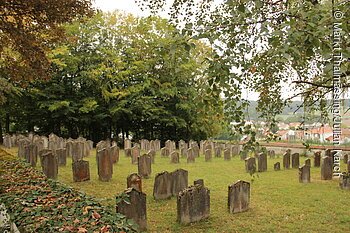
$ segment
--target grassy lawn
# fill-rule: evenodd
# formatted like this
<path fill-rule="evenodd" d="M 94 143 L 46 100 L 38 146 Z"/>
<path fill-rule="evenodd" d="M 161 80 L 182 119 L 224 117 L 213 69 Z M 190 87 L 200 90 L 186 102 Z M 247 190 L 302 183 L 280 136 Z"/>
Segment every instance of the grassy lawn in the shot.
<path fill-rule="evenodd" d="M 161 158 L 157 153 L 156 162 L 152 167 L 152 175 L 150 179 L 143 180 L 143 190 L 147 195 L 147 215 L 149 232 L 279 232 L 350 232 L 350 218 L 349 209 L 350 191 L 339 190 L 337 178 L 332 181 L 320 181 L 320 168 L 311 168 L 311 184 L 299 184 L 298 179 L 298 169 L 273 171 L 273 162 L 282 162 L 282 158 L 268 159 L 268 172 L 260 173 L 255 179 L 251 186 L 251 202 L 249 211 L 238 214 L 229 214 L 227 210 L 227 193 L 228 185 L 240 179 L 250 181 L 251 177 L 245 170 L 244 162 L 237 157 L 225 162 L 223 158 L 213 158 L 211 162 L 204 162 L 204 156 L 197 158 L 195 163 L 187 164 L 185 158 L 181 158 L 179 164 L 170 164 L 169 158 Z M 189 171 L 189 184 L 192 184 L 194 180 L 200 178 L 204 179 L 205 185 L 210 189 L 211 199 L 211 213 L 209 219 L 186 226 L 182 226 L 176 222 L 176 198 L 163 201 L 155 201 L 152 196 L 154 179 L 155 175 L 162 171 L 173 171 L 178 168 L 182 168 Z M 84 158 L 90 162 L 90 169 L 91 181 L 79 183 L 73 183 L 70 157 L 67 162 L 67 166 L 59 168 L 59 181 L 74 187 L 90 195 L 100 198 L 103 203 L 114 205 L 114 196 L 126 189 L 126 178 L 130 173 L 137 172 L 137 165 L 132 165 L 130 158 L 125 157 L 121 151 L 119 163 L 114 165 L 112 182 L 104 182 L 98 181 L 95 151 L 91 151 L 91 157 Z M 300 157 L 301 165 L 304 159 Z M 10 151 L 15 153 L 16 149 Z M 344 170 L 345 164 L 342 164 Z"/>

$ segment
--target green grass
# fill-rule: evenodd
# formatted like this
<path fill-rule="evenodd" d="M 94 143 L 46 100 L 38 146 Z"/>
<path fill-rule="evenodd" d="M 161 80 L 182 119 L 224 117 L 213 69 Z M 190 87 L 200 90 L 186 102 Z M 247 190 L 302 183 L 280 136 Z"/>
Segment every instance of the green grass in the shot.
<path fill-rule="evenodd" d="M 227 195 L 228 185 L 240 179 L 250 181 L 251 177 L 245 170 L 244 162 L 237 157 L 225 162 L 223 158 L 213 158 L 211 162 L 205 162 L 203 156 L 197 158 L 195 163 L 187 164 L 184 158 L 180 158 L 180 164 L 170 164 L 169 158 L 161 158 L 157 153 L 156 164 L 152 165 L 152 178 L 143 180 L 143 190 L 147 195 L 147 215 L 149 232 L 279 232 L 313 232 L 317 233 L 324 232 L 350 232 L 350 218 L 349 209 L 350 191 L 339 190 L 337 178 L 332 181 L 320 181 L 320 168 L 311 168 L 311 184 L 300 184 L 298 180 L 298 169 L 273 171 L 273 162 L 282 162 L 282 158 L 268 159 L 268 172 L 260 173 L 251 186 L 251 201 L 249 211 L 237 214 L 229 214 L 227 210 Z M 179 167 L 189 171 L 189 185 L 196 179 L 203 178 L 206 185 L 210 190 L 211 204 L 210 219 L 184 226 L 176 223 L 176 198 L 162 201 L 155 201 L 152 196 L 154 179 L 155 175 L 162 171 L 173 171 Z M 121 151 L 119 163 L 113 166 L 113 179 L 109 182 L 102 182 L 98 180 L 95 156 L 95 151 L 91 151 L 91 157 L 84 158 L 90 162 L 90 169 L 91 181 L 74 184 L 72 177 L 71 160 L 67 160 L 67 166 L 59 168 L 59 181 L 72 186 L 88 194 L 102 199 L 105 204 L 114 204 L 114 197 L 126 188 L 126 175 L 137 171 L 137 165 L 132 165 L 130 158 L 125 157 Z M 299 160 L 303 163 L 304 157 Z M 345 164 L 342 165 L 345 170 Z"/>

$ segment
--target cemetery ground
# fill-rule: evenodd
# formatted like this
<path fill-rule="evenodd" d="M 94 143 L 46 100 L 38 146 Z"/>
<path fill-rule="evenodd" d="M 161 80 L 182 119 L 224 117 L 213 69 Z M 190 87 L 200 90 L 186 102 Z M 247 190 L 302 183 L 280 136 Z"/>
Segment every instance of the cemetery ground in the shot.
<path fill-rule="evenodd" d="M 180 158 L 180 164 L 170 164 L 170 158 L 162 157 L 157 153 L 150 178 L 142 180 L 143 192 L 147 193 L 147 212 L 148 232 L 350 232 L 350 221 L 349 206 L 350 192 L 339 188 L 338 179 L 330 181 L 320 180 L 320 168 L 315 168 L 311 162 L 311 183 L 305 184 L 298 182 L 298 169 L 292 169 L 277 171 L 273 171 L 273 163 L 282 162 L 282 157 L 272 159 L 268 158 L 268 172 L 256 173 L 254 180 L 251 184 L 251 190 L 250 209 L 246 212 L 235 214 L 228 213 L 227 204 L 227 198 L 228 186 L 238 180 L 243 180 L 251 182 L 252 177 L 245 170 L 245 164 L 237 155 L 229 161 L 224 161 L 223 157 L 219 158 L 213 157 L 210 162 L 205 162 L 203 154 L 193 163 L 187 163 L 185 158 Z M 187 225 L 181 225 L 177 223 L 176 204 L 176 198 L 155 201 L 152 194 L 155 175 L 163 171 L 171 172 L 179 168 L 188 170 L 189 185 L 196 179 L 204 179 L 204 184 L 210 191 L 210 217 L 205 220 Z M 67 158 L 67 166 L 59 168 L 57 180 L 84 192 L 89 195 L 97 198 L 105 205 L 115 205 L 115 196 L 123 191 L 126 187 L 126 177 L 132 173 L 137 173 L 137 165 L 132 165 L 130 157 L 125 157 L 124 152 L 120 150 L 120 158 L 118 163 L 113 165 L 113 176 L 111 182 L 103 182 L 98 180 L 95 150 L 92 150 L 90 156 L 84 159 L 90 162 L 90 172 L 91 180 L 84 182 L 73 182 L 71 162 L 71 158 Z M 17 148 L 6 150 L 17 155 Z M 300 157 L 300 165 L 304 163 L 305 157 Z M 346 165 L 341 163 L 344 171 Z M 37 169 L 41 170 L 38 163 Z"/>

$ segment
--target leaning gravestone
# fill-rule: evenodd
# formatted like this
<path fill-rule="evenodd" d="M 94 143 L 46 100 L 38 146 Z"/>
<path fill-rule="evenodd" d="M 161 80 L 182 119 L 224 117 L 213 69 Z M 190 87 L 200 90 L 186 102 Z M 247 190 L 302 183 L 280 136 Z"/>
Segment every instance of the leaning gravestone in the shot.
<path fill-rule="evenodd" d="M 314 167 L 320 167 L 321 161 L 321 151 L 318 151 L 314 153 Z"/>
<path fill-rule="evenodd" d="M 57 179 L 58 171 L 58 165 L 57 156 L 50 151 L 51 152 L 45 153 L 42 157 L 42 163 L 43 173 L 49 178 L 53 179 Z"/>
<path fill-rule="evenodd" d="M 344 172 L 340 175 L 339 180 L 339 185 L 341 189 L 350 190 L 350 174 L 345 172 Z"/>
<path fill-rule="evenodd" d="M 293 153 L 292 156 L 292 168 L 299 168 L 300 162 L 299 157 L 299 153 Z"/>
<path fill-rule="evenodd" d="M 186 224 L 199 221 L 208 218 L 210 213 L 210 190 L 205 187 L 201 185 L 194 185 L 196 186 L 191 186 L 185 189 L 180 192 L 177 198 L 177 220 L 182 224 Z"/>
<path fill-rule="evenodd" d="M 187 171 L 183 169 L 178 169 L 172 172 L 171 171 L 172 181 L 172 194 L 173 196 L 177 196 L 179 192 L 188 187 L 188 171 Z"/>
<path fill-rule="evenodd" d="M 239 180 L 235 183 L 229 186 L 228 187 L 228 207 L 229 213 L 237 213 L 245 211 L 249 209 L 250 197 L 250 183 L 248 182 Z"/>
<path fill-rule="evenodd" d="M 224 160 L 228 161 L 232 159 L 231 158 L 230 149 L 225 149 L 224 152 Z"/>
<path fill-rule="evenodd" d="M 133 188 L 140 192 L 142 192 L 142 180 L 141 176 L 137 175 L 139 174 L 134 173 L 130 174 L 127 178 L 127 188 Z"/>
<path fill-rule="evenodd" d="M 152 164 L 151 157 L 148 155 L 144 154 L 144 155 L 138 157 L 138 173 L 141 177 L 145 178 L 149 178 L 149 177 L 151 174 L 151 162 Z"/>
<path fill-rule="evenodd" d="M 259 153 L 258 158 L 258 172 L 263 172 L 267 171 L 267 155 L 264 153 Z"/>
<path fill-rule="evenodd" d="M 290 167 L 290 153 L 288 153 L 286 152 L 283 156 L 283 165 L 284 169 L 289 169 Z"/>
<path fill-rule="evenodd" d="M 299 182 L 302 183 L 310 183 L 310 166 L 308 165 L 304 165 L 300 167 L 299 168 Z"/>
<path fill-rule="evenodd" d="M 245 166 L 246 172 L 251 173 L 251 174 L 255 172 L 256 170 L 256 159 L 253 157 L 248 157 L 250 158 L 246 158 L 245 161 Z"/>
<path fill-rule="evenodd" d="M 165 171 L 161 173 L 158 173 L 155 177 L 153 193 L 154 200 L 167 199 L 171 198 L 172 194 L 172 175 L 166 171 Z"/>
<path fill-rule="evenodd" d="M 90 180 L 90 176 L 89 163 L 88 161 L 80 160 L 79 161 L 73 162 L 72 165 L 73 181 L 75 182 L 79 182 L 86 181 Z"/>
<path fill-rule="evenodd" d="M 322 158 L 321 171 L 321 180 L 332 180 L 332 169 L 333 171 L 332 164 L 332 158 L 328 156 Z"/>
<path fill-rule="evenodd" d="M 212 155 L 211 149 L 206 149 L 205 152 L 205 160 L 206 162 L 211 161 Z"/>
<path fill-rule="evenodd" d="M 173 151 L 170 155 L 170 159 L 171 157 L 170 162 L 173 163 L 179 163 L 179 153 L 175 151 Z"/>
<path fill-rule="evenodd" d="M 139 227 L 139 231 L 145 231 L 147 228 L 147 224 L 146 203 L 146 194 L 132 188 L 127 189 L 123 192 L 129 197 L 129 201 L 127 202 L 120 200 L 116 207 L 116 212 L 125 215 L 128 219 L 132 219 L 136 223 L 137 223 Z"/>
<path fill-rule="evenodd" d="M 113 164 L 111 160 L 110 154 L 108 152 L 110 151 L 107 149 L 103 149 L 99 151 L 98 150 L 96 160 L 97 158 L 97 163 L 99 179 L 101 181 L 108 181 L 112 178 L 113 170 Z"/>

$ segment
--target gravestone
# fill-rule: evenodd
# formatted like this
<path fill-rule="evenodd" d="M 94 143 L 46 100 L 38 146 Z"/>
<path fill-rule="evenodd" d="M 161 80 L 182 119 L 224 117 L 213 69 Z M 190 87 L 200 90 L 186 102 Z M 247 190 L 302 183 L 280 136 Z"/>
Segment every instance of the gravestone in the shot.
<path fill-rule="evenodd" d="M 248 157 L 250 158 L 246 158 L 245 161 L 245 166 L 246 172 L 251 173 L 251 174 L 255 172 L 256 170 L 256 159 L 253 157 Z"/>
<path fill-rule="evenodd" d="M 131 148 L 126 148 L 128 149 L 124 149 L 124 153 L 126 157 L 131 157 Z"/>
<path fill-rule="evenodd" d="M 83 159 L 84 147 L 82 143 L 78 142 L 74 142 L 73 144 L 72 161 L 75 162 Z"/>
<path fill-rule="evenodd" d="M 321 171 L 321 180 L 332 180 L 332 170 L 333 172 L 332 163 L 332 158 L 328 156 L 326 156 L 322 158 Z"/>
<path fill-rule="evenodd" d="M 306 165 L 302 165 L 304 166 L 299 167 L 299 182 L 302 183 L 310 183 L 310 166 Z"/>
<path fill-rule="evenodd" d="M 263 172 L 267 171 L 267 155 L 264 153 L 259 153 L 258 158 L 258 172 Z"/>
<path fill-rule="evenodd" d="M 90 176 L 89 163 L 88 161 L 80 160 L 79 161 L 73 162 L 72 165 L 73 181 L 75 182 L 79 182 L 86 181 L 90 180 Z"/>
<path fill-rule="evenodd" d="M 137 164 L 138 158 L 140 155 L 140 150 L 137 146 L 133 146 L 135 147 L 132 147 L 131 152 L 131 160 L 132 164 Z"/>
<path fill-rule="evenodd" d="M 109 151 L 111 158 L 112 163 L 118 163 L 119 161 L 119 148 L 117 146 L 113 146 L 109 148 Z"/>
<path fill-rule="evenodd" d="M 42 160 L 42 165 L 43 173 L 49 178 L 53 179 L 57 179 L 58 171 L 58 165 L 57 156 L 51 151 L 44 154 L 43 153 Z"/>
<path fill-rule="evenodd" d="M 270 159 L 274 159 L 275 157 L 275 151 L 273 150 L 269 150 L 268 152 Z"/>
<path fill-rule="evenodd" d="M 241 161 L 242 160 L 245 160 L 248 156 L 248 152 L 244 150 L 239 152 L 240 156 Z M 234 156 L 233 152 L 232 155 L 233 156 Z"/>
<path fill-rule="evenodd" d="M 215 147 L 215 157 L 221 157 L 221 147 Z"/>
<path fill-rule="evenodd" d="M 155 158 L 156 154 L 155 150 L 152 149 L 148 151 L 147 155 L 148 155 L 151 157 L 151 161 L 153 165 L 155 162 Z"/>
<path fill-rule="evenodd" d="M 73 153 L 73 141 L 70 141 L 66 142 L 66 157 L 71 157 Z"/>
<path fill-rule="evenodd" d="M 24 146 L 25 150 L 25 158 L 27 163 L 28 163 L 33 167 L 35 167 L 37 162 L 38 148 L 35 144 L 30 144 L 26 146 Z"/>
<path fill-rule="evenodd" d="M 66 153 L 66 149 L 57 149 L 55 152 L 57 156 L 58 160 L 58 165 L 61 166 L 66 166 L 66 158 L 67 154 Z"/>
<path fill-rule="evenodd" d="M 345 154 L 343 158 L 344 165 L 345 164 L 347 164 L 347 162 L 349 159 L 348 154 Z"/>
<path fill-rule="evenodd" d="M 228 187 L 228 207 L 229 213 L 236 213 L 243 212 L 249 209 L 250 197 L 250 183 L 248 182 L 239 180 L 235 183 L 229 186 Z"/>
<path fill-rule="evenodd" d="M 167 199 L 171 198 L 172 194 L 172 175 L 166 171 L 165 171 L 161 173 L 158 173 L 155 177 L 153 192 L 153 196 L 155 200 L 166 199 Z"/>
<path fill-rule="evenodd" d="M 141 177 L 145 178 L 149 178 L 149 177 L 151 174 L 151 162 L 152 164 L 151 157 L 148 155 L 144 154 L 144 155 L 138 157 L 138 173 Z"/>
<path fill-rule="evenodd" d="M 290 153 L 286 153 L 288 152 L 284 153 L 283 158 L 283 168 L 285 169 L 289 169 L 290 167 Z"/>
<path fill-rule="evenodd" d="M 194 185 L 196 186 L 191 186 L 185 189 L 180 192 L 177 198 L 177 219 L 179 223 L 184 224 L 195 222 L 208 218 L 210 213 L 210 190 L 205 187 L 201 185 Z"/>
<path fill-rule="evenodd" d="M 231 152 L 232 156 L 232 157 L 236 156 L 240 154 L 240 150 L 239 145 L 234 145 L 231 147 L 232 153 Z M 245 159 L 244 157 L 243 161 Z"/>
<path fill-rule="evenodd" d="M 97 161 L 98 173 L 100 182 L 101 181 L 110 181 L 111 177 L 112 179 L 113 169 L 113 163 L 112 163 L 110 154 L 108 149 L 103 149 L 99 151 L 98 151 L 96 157 Z"/>
<path fill-rule="evenodd" d="M 164 147 L 162 148 L 161 149 L 161 156 L 164 157 L 169 157 L 169 149 L 165 147 Z"/>
<path fill-rule="evenodd" d="M 188 187 L 188 171 L 187 171 L 183 169 L 177 169 L 171 173 L 172 179 L 172 194 L 173 196 L 177 196 L 179 192 Z"/>
<path fill-rule="evenodd" d="M 145 231 L 147 228 L 147 223 L 146 202 L 146 194 L 132 188 L 127 189 L 123 192 L 129 197 L 129 201 L 128 202 L 122 201 L 118 202 L 116 208 L 116 212 L 125 215 L 128 219 L 132 219 L 139 227 L 139 231 Z"/>
<path fill-rule="evenodd" d="M 194 185 L 200 185 L 204 186 L 204 180 L 202 179 L 198 179 L 194 181 Z"/>
<path fill-rule="evenodd" d="M 130 174 L 127 178 L 127 188 L 133 188 L 140 192 L 142 192 L 142 180 L 141 176 L 137 175 L 139 174 L 134 173 Z"/>
<path fill-rule="evenodd" d="M 321 161 L 321 151 L 318 151 L 314 153 L 314 167 L 320 167 Z"/>
<path fill-rule="evenodd" d="M 187 152 L 187 163 L 194 163 L 195 161 L 195 156 L 194 152 L 192 148 L 189 148 Z"/>
<path fill-rule="evenodd" d="M 311 166 L 311 160 L 310 159 L 306 159 L 305 161 L 305 165 L 308 166 L 312 167 Z"/>
<path fill-rule="evenodd" d="M 300 153 L 293 153 L 292 156 L 292 168 L 299 168 L 300 162 L 299 157 L 300 159 L 299 154 Z"/>
<path fill-rule="evenodd" d="M 275 171 L 279 171 L 280 169 L 280 162 L 276 162 L 274 165 L 274 169 Z"/>
<path fill-rule="evenodd" d="M 211 161 L 212 155 L 211 149 L 206 149 L 205 152 L 205 160 L 206 162 Z"/>
<path fill-rule="evenodd" d="M 346 190 L 350 190 L 350 174 L 345 172 L 341 173 L 343 174 L 340 174 L 339 180 L 339 184 L 340 188 Z"/>
<path fill-rule="evenodd" d="M 171 157 L 170 162 L 173 163 L 179 163 L 179 153 L 175 151 L 173 151 L 170 155 L 170 159 Z"/>
<path fill-rule="evenodd" d="M 188 148 L 181 148 L 180 153 L 181 151 L 181 157 L 186 158 L 187 158 L 187 154 Z"/>
<path fill-rule="evenodd" d="M 232 160 L 231 159 L 230 149 L 225 149 L 224 152 L 224 160 L 228 161 Z"/>
<path fill-rule="evenodd" d="M 131 140 L 129 139 L 125 139 L 124 142 L 124 150 L 129 149 L 131 149 Z"/>

